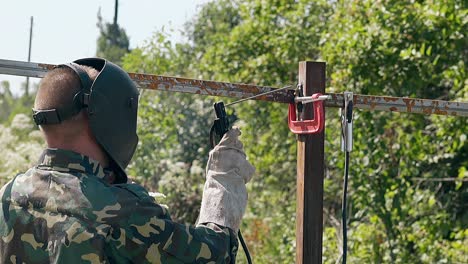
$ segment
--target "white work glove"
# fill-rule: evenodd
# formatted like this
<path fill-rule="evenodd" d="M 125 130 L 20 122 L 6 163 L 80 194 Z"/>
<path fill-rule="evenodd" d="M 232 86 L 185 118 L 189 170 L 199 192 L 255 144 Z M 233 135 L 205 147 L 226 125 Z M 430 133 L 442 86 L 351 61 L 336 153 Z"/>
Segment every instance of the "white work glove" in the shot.
<path fill-rule="evenodd" d="M 237 233 L 241 221 L 247 204 L 247 191 L 245 185 L 252 177 L 256 169 L 246 160 L 246 156 L 243 150 L 243 144 L 239 141 L 238 136 L 242 134 L 237 127 L 234 127 L 226 133 L 220 142 L 210 153 L 206 171 L 206 181 L 204 189 L 200 214 L 198 221 L 201 224 L 211 222 L 225 227 L 229 227 Z"/>

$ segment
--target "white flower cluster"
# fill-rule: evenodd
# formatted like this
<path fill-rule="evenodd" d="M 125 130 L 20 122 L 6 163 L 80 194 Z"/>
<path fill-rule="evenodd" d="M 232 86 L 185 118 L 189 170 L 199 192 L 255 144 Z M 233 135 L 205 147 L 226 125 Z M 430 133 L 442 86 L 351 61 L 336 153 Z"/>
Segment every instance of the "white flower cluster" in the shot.
<path fill-rule="evenodd" d="M 2 186 L 9 180 L 14 177 L 17 173 L 24 172 L 36 162 L 45 146 L 43 142 L 41 132 L 34 128 L 31 118 L 24 114 L 19 114 L 14 117 L 10 126 L 0 125 L 0 147 L 2 151 L 2 155 L 0 155 L 0 185 Z"/>

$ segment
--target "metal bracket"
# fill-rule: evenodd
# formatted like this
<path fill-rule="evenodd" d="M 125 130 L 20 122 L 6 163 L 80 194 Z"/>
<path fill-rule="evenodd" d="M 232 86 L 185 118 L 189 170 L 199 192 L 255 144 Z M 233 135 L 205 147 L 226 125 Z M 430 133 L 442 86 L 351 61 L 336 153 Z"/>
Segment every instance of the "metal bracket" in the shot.
<path fill-rule="evenodd" d="M 309 97 L 298 97 L 299 99 L 306 98 L 311 102 L 314 102 L 313 107 L 314 115 L 314 119 L 310 120 L 297 120 L 296 103 L 289 103 L 288 121 L 288 125 L 291 131 L 296 134 L 313 134 L 322 132 L 324 127 L 325 119 L 323 101 L 323 94 L 317 93 Z"/>
<path fill-rule="evenodd" d="M 353 93 L 351 92 L 344 92 L 344 108 L 341 109 L 342 132 L 342 142 L 341 140 L 342 151 L 349 152 L 353 151 L 352 150 L 353 144 Z"/>
<path fill-rule="evenodd" d="M 303 104 L 314 102 L 327 100 L 331 99 L 331 96 L 329 95 L 321 95 L 317 97 L 310 96 L 302 97 L 297 97 L 294 99 L 296 103 L 300 103 L 299 102 Z"/>

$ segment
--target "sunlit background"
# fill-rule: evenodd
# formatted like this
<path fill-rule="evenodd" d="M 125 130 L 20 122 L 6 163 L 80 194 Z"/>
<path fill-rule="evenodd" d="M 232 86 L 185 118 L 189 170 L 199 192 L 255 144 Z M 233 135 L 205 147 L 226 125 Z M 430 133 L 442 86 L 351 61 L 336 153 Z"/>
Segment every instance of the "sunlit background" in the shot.
<path fill-rule="evenodd" d="M 100 32 L 96 25 L 99 9 L 104 21 L 112 22 L 114 14 L 114 0 L 88 0 L 78 1 L 44 0 L 39 1 L 21 0 L 14 1 L 0 0 L 0 31 L 3 35 L 0 45 L 0 59 L 27 61 L 28 55 L 30 28 L 30 17 L 34 16 L 31 61 L 55 64 L 69 62 L 76 59 L 96 55 L 96 41 Z M 187 21 L 195 15 L 197 8 L 209 0 L 140 0 L 136 1 L 126 0 L 120 0 L 119 5 L 118 24 L 125 29 L 130 41 L 130 49 L 139 46 L 154 32 L 163 28 L 167 31 L 171 31 L 170 39 L 180 42 L 183 38 L 181 31 Z M 8 80 L 13 93 L 19 94 L 25 78 L 12 76 L 0 75 L 0 81 Z M 36 85 L 39 79 L 31 79 L 31 86 Z"/>

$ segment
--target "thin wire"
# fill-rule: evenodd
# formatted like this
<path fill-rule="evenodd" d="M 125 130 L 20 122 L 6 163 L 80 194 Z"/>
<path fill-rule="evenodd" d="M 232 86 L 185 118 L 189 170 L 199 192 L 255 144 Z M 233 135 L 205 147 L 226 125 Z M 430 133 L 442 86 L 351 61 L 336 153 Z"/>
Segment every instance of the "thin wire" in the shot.
<path fill-rule="evenodd" d="M 289 85 L 284 87 L 276 89 L 263 93 L 258 94 L 253 96 L 238 100 L 228 104 L 225 104 L 225 107 L 236 104 L 242 102 L 246 101 L 247 100 L 253 99 L 261 96 L 270 94 L 284 90 L 289 89 L 293 87 L 292 85 Z"/>
<path fill-rule="evenodd" d="M 210 145 L 212 150 L 214 148 L 216 144 L 215 139 L 215 124 L 213 123 L 210 129 L 209 135 L 210 141 Z"/>

